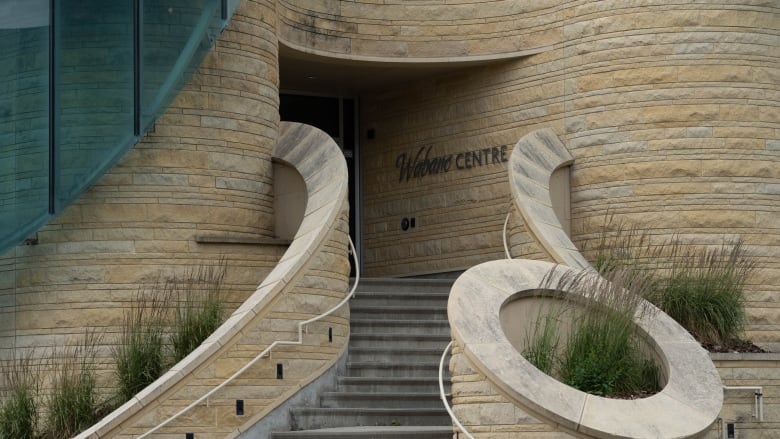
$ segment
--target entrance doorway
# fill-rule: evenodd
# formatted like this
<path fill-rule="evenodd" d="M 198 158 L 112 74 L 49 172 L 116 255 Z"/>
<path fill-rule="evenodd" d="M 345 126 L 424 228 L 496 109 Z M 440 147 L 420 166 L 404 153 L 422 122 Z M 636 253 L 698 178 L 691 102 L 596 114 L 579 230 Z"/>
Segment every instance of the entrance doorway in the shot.
<path fill-rule="evenodd" d="M 349 97 L 336 97 L 321 95 L 311 95 L 282 92 L 280 96 L 280 117 L 282 121 L 286 121 L 303 123 L 317 127 L 332 137 L 342 150 L 347 164 L 349 176 L 349 234 L 360 256 L 362 246 L 360 225 L 359 166 L 358 123 L 357 99 Z M 355 269 L 353 265 L 351 275 L 355 275 Z"/>

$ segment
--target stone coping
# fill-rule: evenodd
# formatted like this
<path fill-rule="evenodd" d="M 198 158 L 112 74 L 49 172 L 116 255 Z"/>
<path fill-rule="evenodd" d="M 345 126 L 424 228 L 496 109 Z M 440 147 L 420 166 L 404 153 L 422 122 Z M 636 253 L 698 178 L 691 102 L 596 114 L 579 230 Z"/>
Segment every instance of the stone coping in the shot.
<path fill-rule="evenodd" d="M 448 305 L 448 316 L 453 335 L 474 368 L 516 405 L 546 421 L 580 435 L 601 438 L 688 438 L 701 434 L 717 420 L 723 403 L 722 383 L 708 353 L 675 321 L 659 310 L 637 318 L 636 322 L 660 360 L 668 381 L 659 393 L 646 398 L 631 400 L 611 399 L 588 394 L 568 386 L 537 369 L 515 349 L 502 328 L 499 315 L 504 304 L 520 295 L 533 295 L 556 264 L 542 261 L 520 260 L 500 260 L 480 264 L 467 271 L 457 279 L 452 288 Z M 581 272 L 578 268 L 558 267 L 551 280 L 553 285 L 566 272 Z M 599 275 L 588 270 L 593 277 Z"/>
<path fill-rule="evenodd" d="M 280 122 L 279 138 L 273 153 L 274 158 L 290 165 L 300 173 L 306 185 L 308 200 L 302 223 L 292 242 L 280 260 L 255 291 L 220 327 L 197 348 L 158 379 L 120 407 L 87 430 L 79 434 L 76 438 L 91 438 L 112 437 L 118 433 L 114 430 L 144 408 L 157 403 L 157 398 L 181 383 L 187 375 L 218 357 L 219 353 L 249 329 L 250 323 L 277 297 L 300 277 L 308 263 L 325 243 L 347 201 L 348 175 L 346 163 L 338 146 L 332 138 L 317 128 L 298 123 Z"/>
<path fill-rule="evenodd" d="M 591 267 L 563 229 L 558 218 L 553 209 L 550 194 L 550 177 L 555 170 L 573 163 L 573 157 L 551 129 L 540 129 L 532 132 L 522 137 L 515 146 L 510 157 L 508 168 L 510 187 L 515 207 L 522 217 L 531 235 L 537 240 L 556 262 L 573 267 L 586 268 Z"/>

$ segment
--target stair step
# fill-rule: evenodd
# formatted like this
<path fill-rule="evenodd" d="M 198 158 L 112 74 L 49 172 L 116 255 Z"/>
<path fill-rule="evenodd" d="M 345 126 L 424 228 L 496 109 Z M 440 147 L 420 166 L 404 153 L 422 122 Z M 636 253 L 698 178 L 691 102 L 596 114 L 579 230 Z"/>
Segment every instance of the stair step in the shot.
<path fill-rule="evenodd" d="M 415 364 L 391 364 L 370 362 L 358 363 L 347 363 L 348 374 L 351 376 L 360 377 L 430 377 L 436 381 L 438 378 L 438 364 L 425 364 L 421 363 Z M 445 371 L 446 375 L 449 372 Z"/>
<path fill-rule="evenodd" d="M 432 348 L 414 348 L 410 347 L 394 348 L 372 347 L 356 347 L 349 350 L 349 361 L 356 362 L 365 362 L 370 361 L 392 363 L 432 363 L 437 364 L 440 360 L 444 349 Z"/>
<path fill-rule="evenodd" d="M 453 430 L 451 426 L 390 426 L 388 427 L 378 426 L 372 427 L 350 427 L 284 432 L 276 432 L 272 434 L 271 439 L 384 439 L 452 439 L 453 435 Z"/>
<path fill-rule="evenodd" d="M 359 303 L 351 303 L 350 308 L 351 318 L 362 319 L 376 319 L 397 320 L 401 319 L 414 320 L 447 320 L 447 309 L 446 305 L 440 306 L 416 306 L 412 305 L 396 306 L 384 306 L 362 305 Z"/>
<path fill-rule="evenodd" d="M 292 410 L 293 424 L 296 430 L 305 430 L 349 426 L 451 426 L 451 420 L 443 407 L 435 409 L 420 408 L 297 408 Z"/>
<path fill-rule="evenodd" d="M 443 319 L 434 320 L 410 319 L 369 319 L 353 318 L 350 323 L 353 332 L 377 332 L 381 333 L 394 332 L 419 333 L 428 334 L 449 335 L 450 331 L 448 321 Z"/>
<path fill-rule="evenodd" d="M 440 293 L 393 292 L 382 292 L 368 291 L 357 293 L 351 303 L 355 304 L 377 306 L 408 306 L 411 302 L 417 306 L 446 306 L 449 296 L 448 292 Z"/>
<path fill-rule="evenodd" d="M 394 348 L 399 349 L 408 347 L 415 348 L 419 348 L 444 349 L 451 339 L 449 335 L 423 335 L 395 333 L 353 333 L 350 339 L 350 347 L 357 347 L 381 348 L 390 349 Z"/>
<path fill-rule="evenodd" d="M 438 376 L 420 377 L 360 377 L 346 376 L 337 378 L 338 386 L 339 391 L 370 392 L 438 392 Z M 445 381 L 445 391 L 449 392 L 449 383 Z"/>
<path fill-rule="evenodd" d="M 398 279 L 364 278 L 359 281 L 358 292 L 374 291 L 383 292 L 444 292 L 449 293 L 455 279 Z"/>
<path fill-rule="evenodd" d="M 447 316 L 447 301 L 453 280 L 427 279 L 363 279 L 350 306 L 351 333 L 349 342 L 346 375 L 337 378 L 337 390 L 320 394 L 319 407 L 292 409 L 292 427 L 298 431 L 274 433 L 272 439 L 302 439 L 309 438 L 332 439 L 446 439 L 453 438 L 452 423 L 439 397 L 438 368 L 443 350 L 451 338 Z M 444 391 L 449 392 L 450 384 L 446 378 Z"/>
<path fill-rule="evenodd" d="M 351 407 L 374 408 L 425 408 L 440 409 L 443 404 L 438 393 L 415 393 L 369 392 L 365 393 L 353 392 L 326 392 L 322 394 L 321 405 L 324 408 L 346 408 Z"/>

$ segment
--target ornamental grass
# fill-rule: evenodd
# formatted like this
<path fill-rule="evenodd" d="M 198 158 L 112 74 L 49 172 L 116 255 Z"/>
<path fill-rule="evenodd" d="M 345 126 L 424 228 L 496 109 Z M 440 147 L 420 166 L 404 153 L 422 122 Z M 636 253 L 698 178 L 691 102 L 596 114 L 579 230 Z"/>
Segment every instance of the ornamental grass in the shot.
<path fill-rule="evenodd" d="M 641 296 L 652 283 L 640 273 L 619 269 L 613 269 L 602 273 L 602 278 L 586 271 L 576 274 L 564 273 L 558 281 L 552 282 L 553 272 L 549 273 L 540 289 L 544 292 L 552 292 L 553 305 L 541 308 L 526 338 L 526 348 L 522 353 L 534 366 L 564 383 L 587 393 L 607 397 L 626 398 L 655 393 L 660 389 L 660 371 L 633 319 L 654 311 Z"/>

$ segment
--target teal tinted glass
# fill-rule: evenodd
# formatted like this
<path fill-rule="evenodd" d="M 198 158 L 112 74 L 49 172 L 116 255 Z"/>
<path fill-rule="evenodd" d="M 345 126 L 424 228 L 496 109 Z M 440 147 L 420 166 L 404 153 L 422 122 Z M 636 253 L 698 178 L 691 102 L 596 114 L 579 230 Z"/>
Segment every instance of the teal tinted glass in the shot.
<path fill-rule="evenodd" d="M 142 112 L 141 121 L 142 129 L 146 129 L 170 103 L 182 88 L 210 49 L 221 28 L 220 11 L 221 2 L 217 0 L 142 0 L 143 21 L 142 26 L 142 91 L 141 100 Z"/>
<path fill-rule="evenodd" d="M 83 193 L 140 139 L 134 122 L 139 121 L 142 135 L 186 84 L 214 43 L 226 21 L 221 18 L 222 0 L 116 0 L 0 0 L 0 255 L 33 233 Z M 235 8 L 236 1 L 230 0 L 226 9 L 228 17 Z"/>
<path fill-rule="evenodd" d="M 4 4 L 0 19 L 0 249 L 8 248 L 9 244 L 17 243 L 35 230 L 29 224 L 40 224 L 48 218 L 49 158 L 49 132 L 48 128 L 49 112 L 49 20 L 48 1 L 10 1 Z"/>
<path fill-rule="evenodd" d="M 133 143 L 134 92 L 133 61 L 133 1 L 75 0 L 62 0 L 55 11 L 55 55 L 56 73 L 55 150 L 56 164 L 55 168 L 56 210 L 67 204 L 97 179 L 111 162 L 117 158 L 119 152 Z"/>

